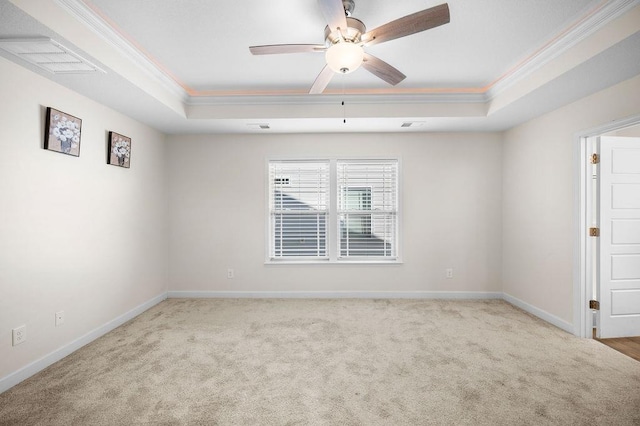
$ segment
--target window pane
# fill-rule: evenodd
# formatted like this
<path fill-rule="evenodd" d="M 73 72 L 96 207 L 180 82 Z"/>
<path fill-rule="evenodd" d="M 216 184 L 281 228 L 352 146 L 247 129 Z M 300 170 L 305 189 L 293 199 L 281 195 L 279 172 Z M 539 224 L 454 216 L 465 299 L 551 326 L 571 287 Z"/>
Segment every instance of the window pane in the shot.
<path fill-rule="evenodd" d="M 396 215 L 388 213 L 363 215 L 344 213 L 339 215 L 340 219 L 340 257 L 359 257 L 363 256 L 372 257 L 396 257 Z M 366 232 L 356 232 L 363 229 Z"/>
<path fill-rule="evenodd" d="M 301 162 L 270 162 L 271 210 L 327 210 L 328 206 L 329 180 L 329 163 Z"/>
<path fill-rule="evenodd" d="M 322 258 L 327 256 L 326 240 L 327 232 L 327 219 L 329 192 L 329 162 L 270 162 L 269 167 L 270 191 L 269 195 L 270 201 L 271 228 L 270 237 L 270 258 L 305 257 Z"/>
<path fill-rule="evenodd" d="M 311 257 L 326 257 L 326 214 L 273 214 L 273 234 L 274 242 L 273 251 L 274 257 L 298 257 L 302 256 Z"/>
<path fill-rule="evenodd" d="M 339 232 L 339 256 L 343 258 L 348 257 L 375 257 L 396 258 L 397 251 L 397 161 L 373 161 L 369 162 L 339 161 L 337 164 L 339 193 L 338 200 Z"/>

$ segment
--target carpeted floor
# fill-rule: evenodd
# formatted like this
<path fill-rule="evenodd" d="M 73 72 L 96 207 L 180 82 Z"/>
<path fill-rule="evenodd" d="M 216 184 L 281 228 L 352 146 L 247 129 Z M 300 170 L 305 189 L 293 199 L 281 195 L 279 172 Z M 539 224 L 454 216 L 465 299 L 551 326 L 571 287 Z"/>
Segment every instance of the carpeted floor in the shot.
<path fill-rule="evenodd" d="M 640 425 L 640 363 L 592 340 L 576 338 L 501 301 L 386 300 L 212 300 L 190 300 L 170 299 L 6 392 L 0 395 L 0 425 L 15 425 L 369 425 Z"/>

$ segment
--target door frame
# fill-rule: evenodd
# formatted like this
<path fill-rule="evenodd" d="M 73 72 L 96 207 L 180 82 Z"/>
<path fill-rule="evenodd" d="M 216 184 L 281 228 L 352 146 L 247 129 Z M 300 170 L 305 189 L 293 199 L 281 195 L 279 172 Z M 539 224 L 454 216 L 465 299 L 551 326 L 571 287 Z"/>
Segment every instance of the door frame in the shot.
<path fill-rule="evenodd" d="M 640 124 L 640 114 L 617 120 L 589 129 L 577 133 L 574 137 L 574 174 L 575 178 L 574 205 L 574 234 L 573 299 L 574 334 L 579 337 L 592 339 L 593 317 L 588 305 L 592 293 L 594 253 L 593 247 L 587 234 L 587 230 L 590 226 L 592 213 L 589 207 L 591 205 L 592 183 L 590 172 L 591 166 L 588 159 L 592 153 L 588 147 L 587 140 L 611 132 Z"/>

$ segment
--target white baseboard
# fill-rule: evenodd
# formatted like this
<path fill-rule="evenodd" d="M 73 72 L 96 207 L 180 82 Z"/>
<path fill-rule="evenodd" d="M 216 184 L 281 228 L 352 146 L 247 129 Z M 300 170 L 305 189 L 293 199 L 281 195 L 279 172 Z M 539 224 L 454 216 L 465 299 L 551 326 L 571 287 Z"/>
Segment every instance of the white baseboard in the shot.
<path fill-rule="evenodd" d="M 574 325 L 551 314 L 512 296 L 506 293 L 503 293 L 503 299 L 509 303 L 541 319 L 569 333 L 574 334 Z"/>
<path fill-rule="evenodd" d="M 60 348 L 18 370 L 0 379 L 0 393 L 4 392 L 12 387 L 72 353 L 89 343 L 104 335 L 147 310 L 166 299 L 168 294 L 162 293 L 114 319 Z"/>
<path fill-rule="evenodd" d="M 481 299 L 502 299 L 502 292 L 440 292 L 434 291 L 424 292 L 420 291 L 414 292 L 360 291 L 329 292 L 317 291 L 306 292 L 304 291 L 204 291 L 200 292 L 196 291 L 168 291 L 168 298 L 279 298 L 283 299 L 300 298 L 333 299 L 350 298 L 373 299 L 465 299 L 483 300 Z"/>

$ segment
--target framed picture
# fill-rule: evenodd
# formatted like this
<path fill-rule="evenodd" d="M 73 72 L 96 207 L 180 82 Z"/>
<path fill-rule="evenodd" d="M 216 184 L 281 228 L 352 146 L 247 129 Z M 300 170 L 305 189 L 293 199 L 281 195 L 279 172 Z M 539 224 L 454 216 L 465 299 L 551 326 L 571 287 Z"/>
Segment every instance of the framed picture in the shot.
<path fill-rule="evenodd" d="M 130 166 L 131 144 L 131 138 L 127 137 L 115 132 L 111 131 L 109 133 L 108 164 L 129 168 Z"/>
<path fill-rule="evenodd" d="M 80 153 L 80 147 L 82 120 L 78 118 L 50 107 L 47 107 L 46 114 L 46 119 L 44 139 L 44 147 L 45 149 L 70 155 L 78 157 Z"/>

